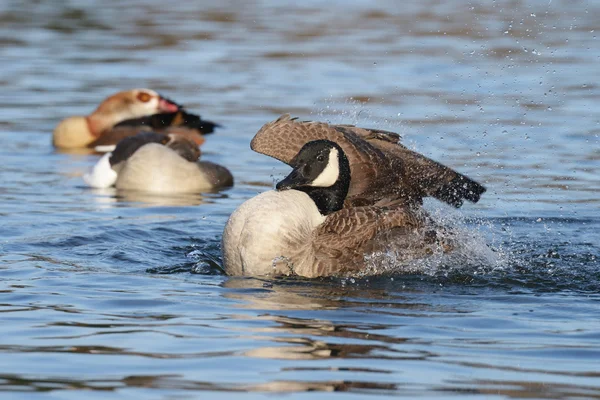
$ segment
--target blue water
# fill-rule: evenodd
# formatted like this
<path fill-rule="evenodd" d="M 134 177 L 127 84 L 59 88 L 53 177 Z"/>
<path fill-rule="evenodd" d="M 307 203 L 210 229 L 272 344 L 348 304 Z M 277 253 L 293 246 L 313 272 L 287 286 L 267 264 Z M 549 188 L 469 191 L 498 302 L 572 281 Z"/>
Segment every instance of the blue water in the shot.
<path fill-rule="evenodd" d="M 273 392 L 286 392 L 286 398 L 327 397 L 511 398 L 600 399 L 600 88 L 598 84 L 600 3 L 589 1 L 400 2 L 390 1 L 273 1 L 175 2 L 154 1 L 104 2 L 90 0 L 51 2 L 19 1 L 0 3 L 0 294 L 0 399 L 136 398 L 273 398 Z M 263 124 L 286 112 L 307 119 L 357 124 L 399 131 L 405 144 L 484 183 L 489 189 L 480 202 L 457 211 L 430 200 L 426 205 L 433 214 L 464 232 L 468 257 L 427 263 L 412 271 L 359 280 L 324 280 L 228 278 L 220 273 L 220 238 L 226 218 L 243 201 L 272 187 L 290 168 L 249 150 L 249 140 Z M 85 188 L 81 176 L 98 158 L 94 155 L 56 152 L 50 145 L 51 130 L 62 117 L 89 113 L 106 95 L 135 86 L 153 88 L 223 126 L 203 147 L 203 157 L 231 168 L 237 186 L 219 193 L 165 197 Z"/>

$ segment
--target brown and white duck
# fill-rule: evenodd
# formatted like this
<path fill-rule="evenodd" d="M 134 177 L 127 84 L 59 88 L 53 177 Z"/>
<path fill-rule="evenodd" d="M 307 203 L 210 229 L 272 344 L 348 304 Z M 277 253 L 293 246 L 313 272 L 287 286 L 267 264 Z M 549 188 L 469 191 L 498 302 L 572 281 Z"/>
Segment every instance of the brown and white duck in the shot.
<path fill-rule="evenodd" d="M 199 116 L 186 112 L 182 106 L 150 89 L 134 89 L 116 93 L 103 101 L 96 110 L 87 116 L 77 116 L 66 118 L 58 124 L 53 133 L 53 145 L 58 148 L 68 149 L 81 148 L 97 148 L 101 151 L 111 150 L 122 138 L 135 135 L 141 131 L 153 131 L 161 133 L 176 133 L 194 141 L 198 146 L 204 142 L 204 135 L 211 133 L 220 125 L 204 120 Z"/>
<path fill-rule="evenodd" d="M 144 132 L 137 135 L 128 137 L 120 141 L 112 152 L 106 153 L 96 164 L 88 174 L 84 175 L 85 182 L 90 186 L 96 188 L 106 188 L 114 185 L 117 189 L 134 190 L 160 194 L 193 193 L 213 190 L 233 185 L 233 177 L 228 169 L 220 165 L 207 161 L 199 161 L 200 151 L 196 143 L 189 139 L 177 134 L 163 134 L 151 132 Z"/>
<path fill-rule="evenodd" d="M 230 217 L 224 229 L 222 244 L 224 268 L 229 275 L 297 275 L 307 277 L 360 275 L 366 271 L 366 255 L 389 250 L 388 245 L 392 242 L 397 259 L 405 261 L 429 256 L 434 248 L 450 249 L 438 235 L 437 228 L 421 207 L 423 197 L 431 196 L 459 208 L 465 199 L 476 203 L 485 190 L 482 185 L 455 171 L 408 149 L 398 142 L 399 136 L 391 132 L 315 122 L 299 122 L 286 115 L 262 127 L 251 142 L 252 149 L 285 162 L 293 168 L 292 172 L 276 186 L 276 190 L 265 192 L 243 203 Z"/>

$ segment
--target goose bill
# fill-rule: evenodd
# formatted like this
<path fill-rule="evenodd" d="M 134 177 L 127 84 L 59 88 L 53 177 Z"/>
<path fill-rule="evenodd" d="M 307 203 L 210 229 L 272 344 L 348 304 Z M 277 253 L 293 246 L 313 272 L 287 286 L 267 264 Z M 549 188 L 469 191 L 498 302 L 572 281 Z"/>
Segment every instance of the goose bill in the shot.
<path fill-rule="evenodd" d="M 284 190 L 293 189 L 297 187 L 306 186 L 310 185 L 310 180 L 301 174 L 298 169 L 294 169 L 288 176 L 281 181 L 277 183 L 276 188 L 278 190 Z"/>

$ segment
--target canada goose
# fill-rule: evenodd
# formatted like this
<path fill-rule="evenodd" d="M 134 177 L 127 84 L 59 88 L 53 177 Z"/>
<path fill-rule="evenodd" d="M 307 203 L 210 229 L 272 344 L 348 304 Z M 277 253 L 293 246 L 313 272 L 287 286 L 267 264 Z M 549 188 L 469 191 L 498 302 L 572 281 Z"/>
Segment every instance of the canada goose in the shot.
<path fill-rule="evenodd" d="M 252 149 L 285 162 L 294 170 L 276 186 L 277 190 L 263 193 L 243 203 L 230 217 L 225 227 L 222 239 L 223 260 L 226 273 L 230 275 L 265 275 L 294 274 L 307 277 L 357 275 L 365 272 L 365 256 L 377 251 L 387 251 L 387 243 L 393 243 L 395 250 L 400 252 L 398 261 L 425 257 L 435 249 L 449 250 L 448 244 L 438 237 L 435 226 L 421 207 L 423 197 L 432 196 L 457 207 L 466 199 L 476 203 L 486 189 L 476 182 L 399 144 L 399 135 L 390 132 L 314 122 L 298 122 L 285 115 L 275 121 L 264 125 L 251 142 Z"/>
<path fill-rule="evenodd" d="M 203 135 L 211 133 L 218 124 L 203 120 L 198 116 L 187 112 L 178 104 L 149 89 L 134 89 L 116 93 L 103 101 L 94 112 L 87 116 L 78 116 L 66 118 L 58 124 L 53 133 L 53 146 L 60 148 L 97 148 L 101 150 L 113 148 L 123 138 L 134 135 L 142 131 L 156 131 L 162 133 L 177 133 L 194 141 L 199 145 L 205 141 Z"/>
<path fill-rule="evenodd" d="M 265 275 L 294 274 L 306 277 L 358 275 L 365 266 L 365 255 L 384 248 L 385 242 L 390 240 L 407 241 L 416 245 L 410 250 L 414 256 L 424 256 L 431 251 L 428 246 L 433 243 L 428 233 L 426 215 L 417 207 L 403 204 L 389 205 L 343 206 L 351 184 L 352 176 L 349 160 L 341 146 L 329 140 L 309 141 L 290 162 L 294 170 L 276 185 L 276 191 L 267 191 L 243 203 L 230 217 L 225 227 L 222 239 L 223 259 L 226 273 L 230 275 Z"/>
<path fill-rule="evenodd" d="M 168 135 L 151 132 L 144 132 L 134 136 L 127 137 L 119 142 L 113 152 L 105 154 L 97 163 L 89 174 L 84 175 L 84 179 L 91 187 L 104 188 L 115 185 L 117 189 L 138 190 L 147 192 L 167 194 L 172 193 L 191 193 L 220 188 L 233 185 L 233 178 L 230 172 L 224 167 L 208 161 L 199 161 L 200 151 L 195 142 L 177 134 Z"/>

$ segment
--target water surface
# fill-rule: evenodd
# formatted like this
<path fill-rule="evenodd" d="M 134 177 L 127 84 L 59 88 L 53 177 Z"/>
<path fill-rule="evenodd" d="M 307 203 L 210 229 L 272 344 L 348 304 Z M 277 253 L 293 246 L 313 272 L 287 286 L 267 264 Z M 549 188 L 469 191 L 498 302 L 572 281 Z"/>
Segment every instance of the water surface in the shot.
<path fill-rule="evenodd" d="M 166 2 L 154 1 L 104 2 L 90 1 L 11 1 L 0 3 L 0 86 L 0 312 L 0 397 L 13 399 L 52 398 L 255 398 L 286 391 L 288 398 L 337 396 L 431 398 L 600 398 L 600 178 L 599 4 L 582 1 L 407 2 L 379 1 L 282 2 L 278 1 Z M 271 187 L 290 169 L 248 149 L 250 139 L 263 124 L 287 112 L 305 119 L 361 124 L 400 132 L 405 144 L 484 183 L 489 189 L 480 202 L 457 211 L 433 201 L 426 203 L 431 213 L 463 230 L 472 256 L 457 262 L 431 262 L 415 273 L 356 280 L 324 280 L 227 278 L 220 273 L 220 238 L 226 218 L 241 202 Z M 49 145 L 52 127 L 64 116 L 89 113 L 107 94 L 133 87 L 152 87 L 225 127 L 207 139 L 203 157 L 231 168 L 237 186 L 219 193 L 164 198 L 84 188 L 81 176 L 97 159 L 96 155 L 59 153 Z"/>

